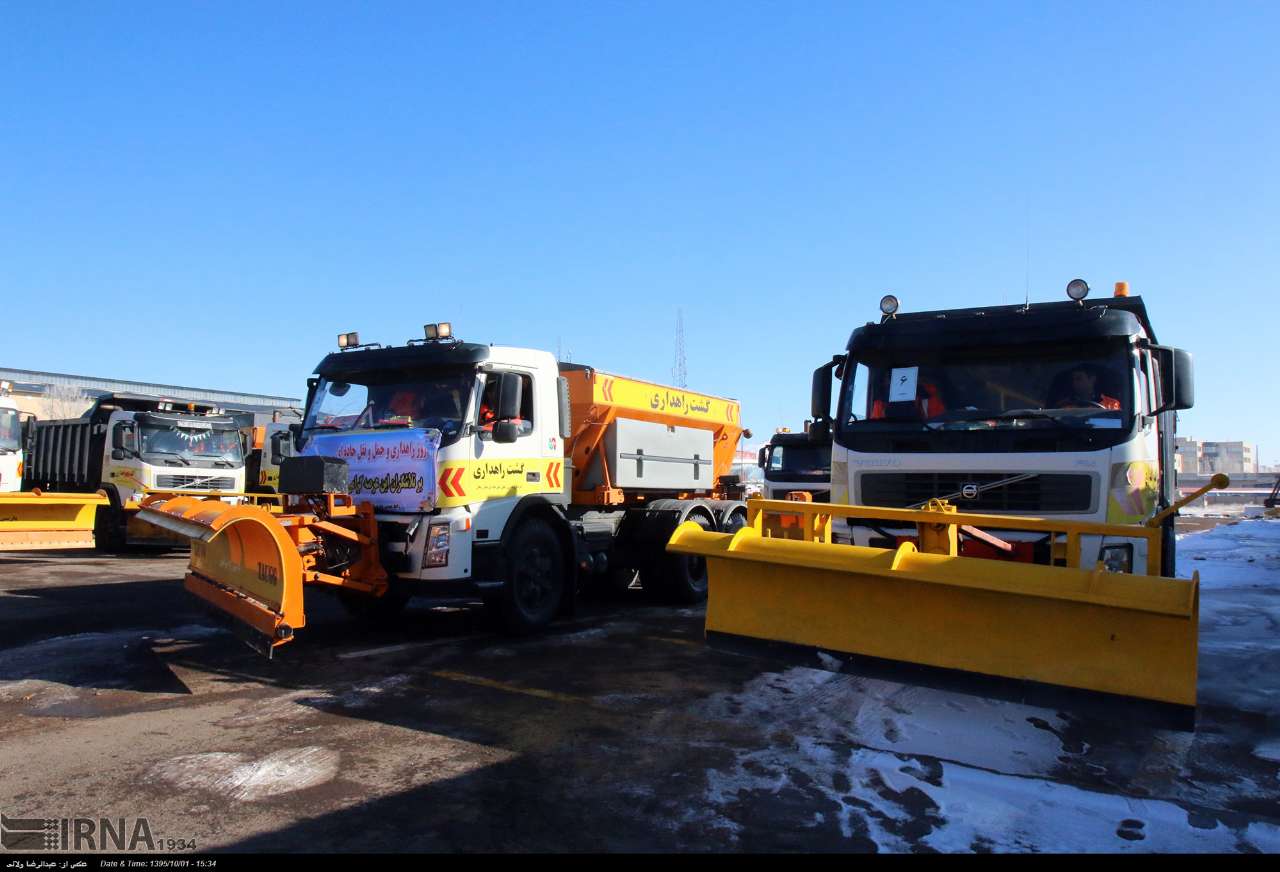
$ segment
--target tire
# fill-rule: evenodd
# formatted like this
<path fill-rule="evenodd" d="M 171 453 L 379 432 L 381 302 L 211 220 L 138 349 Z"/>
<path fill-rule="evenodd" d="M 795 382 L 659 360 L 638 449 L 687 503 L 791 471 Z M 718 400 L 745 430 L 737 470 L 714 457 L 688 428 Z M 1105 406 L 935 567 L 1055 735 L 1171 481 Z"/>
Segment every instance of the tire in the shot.
<path fill-rule="evenodd" d="M 687 605 L 699 603 L 706 599 L 708 587 L 706 559 L 702 557 L 670 554 L 664 556 L 650 572 L 642 572 L 643 579 L 647 582 L 655 575 L 656 588 L 655 593 L 661 598 L 671 602 Z M 697 524 L 705 530 L 711 531 L 715 529 L 714 522 L 700 512 L 691 512 L 686 519 Z"/>
<path fill-rule="evenodd" d="M 125 539 L 124 522 L 123 513 L 113 501 L 106 506 L 99 507 L 95 513 L 94 534 L 94 545 L 97 552 L 116 554 L 124 551 Z"/>
<path fill-rule="evenodd" d="M 725 517 L 721 528 L 721 532 L 732 534 L 746 525 L 748 519 L 746 510 L 742 508 L 738 508 L 728 513 Z"/>
<path fill-rule="evenodd" d="M 548 625 L 560 609 L 566 588 L 566 567 L 560 540 L 553 528 L 543 520 L 531 519 L 522 523 L 512 537 L 508 550 L 506 580 L 497 599 L 497 617 L 503 629 L 513 635 L 525 635 Z"/>
<path fill-rule="evenodd" d="M 1162 527 L 1161 540 L 1162 574 L 1168 578 L 1176 578 L 1176 533 L 1173 519 L 1171 516 Z"/>
<path fill-rule="evenodd" d="M 355 591 L 339 589 L 338 594 L 339 602 L 351 616 L 363 621 L 378 621 L 394 618 L 404 610 L 412 596 L 406 585 L 391 581 L 388 590 L 380 597 L 375 597 Z"/>

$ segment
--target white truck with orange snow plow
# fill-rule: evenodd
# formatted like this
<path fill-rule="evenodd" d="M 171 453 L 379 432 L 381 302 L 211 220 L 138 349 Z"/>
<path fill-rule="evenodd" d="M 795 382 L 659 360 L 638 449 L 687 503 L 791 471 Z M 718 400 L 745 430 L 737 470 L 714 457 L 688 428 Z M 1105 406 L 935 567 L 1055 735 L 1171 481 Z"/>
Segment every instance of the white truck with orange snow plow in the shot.
<path fill-rule="evenodd" d="M 280 473 L 281 510 L 216 504 L 190 497 L 146 500 L 140 518 L 194 539 L 187 588 L 250 628 L 250 640 L 270 652 L 305 625 L 304 593 L 309 589 L 334 590 L 352 611 L 375 614 L 401 608 L 414 593 L 482 599 L 511 632 L 531 632 L 571 606 L 577 591 L 591 581 L 627 585 L 637 573 L 645 589 L 680 602 L 698 601 L 707 593 L 703 562 L 665 553 L 664 547 L 675 526 L 690 520 L 709 530 L 736 530 L 746 516 L 737 479 L 729 475 L 741 430 L 738 402 L 559 363 L 549 352 L 457 341 L 448 324 L 431 324 L 424 338 L 399 347 L 361 345 L 356 334 L 343 334 L 310 381 L 305 416 Z"/>

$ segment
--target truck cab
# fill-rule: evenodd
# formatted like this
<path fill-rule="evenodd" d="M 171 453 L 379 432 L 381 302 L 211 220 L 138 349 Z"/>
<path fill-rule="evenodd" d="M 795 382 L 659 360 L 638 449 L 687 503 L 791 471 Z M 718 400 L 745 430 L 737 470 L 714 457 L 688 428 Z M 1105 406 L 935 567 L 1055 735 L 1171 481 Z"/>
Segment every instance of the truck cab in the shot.
<path fill-rule="evenodd" d="M 1118 282 L 1115 296 L 1089 300 L 1087 283 L 1077 279 L 1068 286 L 1068 301 L 900 314 L 897 299 L 888 295 L 881 303 L 882 319 L 854 330 L 844 351 L 814 373 L 813 412 L 824 419 L 812 429 L 815 437 L 832 436 L 831 501 L 855 505 L 914 508 L 941 497 L 967 512 L 1061 518 L 1140 525 L 1177 499 L 1172 447 L 1177 412 L 1193 404 L 1191 355 L 1158 344 L 1144 301 Z M 1146 564 L 1144 540 L 1085 538 L 1084 565 L 1099 561 L 1118 572 Z M 1008 555 L 982 554 L 1043 563 L 1055 563 L 1055 543 L 1033 534 L 1009 534 L 1015 549 Z M 911 532 L 850 523 L 839 534 L 854 544 L 889 544 Z M 1162 560 L 1166 576 L 1174 572 L 1173 516 L 1164 520 Z M 832 374 L 839 380 L 834 414 L 830 411 Z M 980 552 L 986 546 L 973 540 L 968 547 Z"/>
<path fill-rule="evenodd" d="M 809 492 L 813 502 L 830 502 L 831 443 L 829 439 L 824 443 L 815 443 L 806 432 L 795 433 L 788 430 L 780 430 L 771 437 L 770 442 L 759 450 L 758 463 L 764 477 L 763 498 L 774 500 L 786 499 L 788 493 L 798 491 Z"/>
<path fill-rule="evenodd" d="M 372 498 L 391 541 L 383 543 L 388 570 L 404 580 L 467 581 L 474 575 L 474 552 L 497 544 L 516 505 L 532 494 L 549 503 L 565 501 L 554 466 L 564 463 L 556 361 L 549 352 L 452 342 L 359 350 L 328 355 L 315 370 L 297 446 L 301 455 L 331 456 L 349 460 L 353 474 L 350 490 L 354 499 Z M 362 452 L 386 452 L 386 463 L 364 462 Z M 408 449 L 393 458 L 392 453 L 402 443 Z M 424 524 L 423 510 L 433 512 Z"/>
<path fill-rule="evenodd" d="M 30 487 L 67 492 L 91 492 L 101 489 L 107 492 L 110 504 L 99 512 L 97 543 L 106 551 L 127 545 L 174 545 L 176 540 L 145 524 L 136 523 L 134 517 L 144 496 L 154 493 L 239 494 L 244 492 L 244 461 L 237 422 L 211 405 L 139 395 L 119 393 L 102 396 L 78 419 L 33 422 L 28 441 L 30 449 L 25 477 Z"/>

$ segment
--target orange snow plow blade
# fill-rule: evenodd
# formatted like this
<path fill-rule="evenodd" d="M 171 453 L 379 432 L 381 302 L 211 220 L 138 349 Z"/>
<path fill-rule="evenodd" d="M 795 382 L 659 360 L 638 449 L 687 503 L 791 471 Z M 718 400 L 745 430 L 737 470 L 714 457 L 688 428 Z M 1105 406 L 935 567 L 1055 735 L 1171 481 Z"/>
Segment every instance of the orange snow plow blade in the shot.
<path fill-rule="evenodd" d="M 961 514 L 941 503 L 921 511 L 751 500 L 749 525 L 732 534 L 710 532 L 687 522 L 675 531 L 667 549 L 706 558 L 709 582 L 706 627 L 708 640 L 730 643 L 752 640 L 1051 685 L 1108 693 L 1193 710 L 1196 703 L 1198 622 L 1198 580 L 1159 577 L 1158 550 L 1149 555 L 1148 574 L 1117 573 L 1079 565 L 1081 535 L 1127 536 L 1155 544 L 1159 530 L 1077 522 Z M 1039 531 L 1062 530 L 1067 539 L 1066 566 L 1037 565 L 958 555 L 957 535 L 966 525 Z M 831 517 L 880 518 L 917 526 L 920 543 L 904 542 L 890 549 L 832 543 Z M 801 539 L 770 536 L 764 513 L 797 513 L 805 515 Z"/>
<path fill-rule="evenodd" d="M 94 530 L 97 507 L 108 504 L 106 494 L 100 491 L 94 494 L 64 493 L 45 493 L 37 489 L 32 491 L 0 494 L 0 551 L 16 551 L 71 548 L 91 548 L 95 545 Z"/>
<path fill-rule="evenodd" d="M 184 587 L 250 632 L 247 642 L 270 656 L 274 649 L 290 641 L 297 630 L 305 626 L 304 585 L 313 583 L 352 588 L 376 596 L 386 589 L 385 575 L 376 557 L 376 527 L 370 507 L 356 507 L 330 497 L 327 520 L 313 513 L 277 514 L 258 506 L 187 497 L 163 499 L 145 498 L 138 515 L 141 520 L 191 539 L 191 559 Z M 355 547 L 361 558 L 339 574 L 330 574 L 316 559 L 325 552 L 325 539 L 331 537 Z"/>

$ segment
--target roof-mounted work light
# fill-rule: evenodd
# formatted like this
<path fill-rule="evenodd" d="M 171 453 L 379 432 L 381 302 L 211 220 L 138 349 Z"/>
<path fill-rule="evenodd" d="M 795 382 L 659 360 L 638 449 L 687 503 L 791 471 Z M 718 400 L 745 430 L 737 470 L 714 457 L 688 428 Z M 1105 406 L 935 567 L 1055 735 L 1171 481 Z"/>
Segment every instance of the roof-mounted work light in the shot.
<path fill-rule="evenodd" d="M 338 344 L 339 348 L 344 350 L 356 347 L 360 345 L 358 332 L 349 332 L 338 335 Z"/>
<path fill-rule="evenodd" d="M 1082 301 L 1088 295 L 1090 288 L 1085 280 L 1077 278 L 1070 281 L 1066 287 L 1066 291 L 1069 298 L 1076 301 Z"/>
<path fill-rule="evenodd" d="M 898 311 L 899 305 L 899 301 L 897 297 L 891 294 L 887 294 L 880 299 L 879 307 L 881 312 L 887 316 L 892 316 Z"/>

